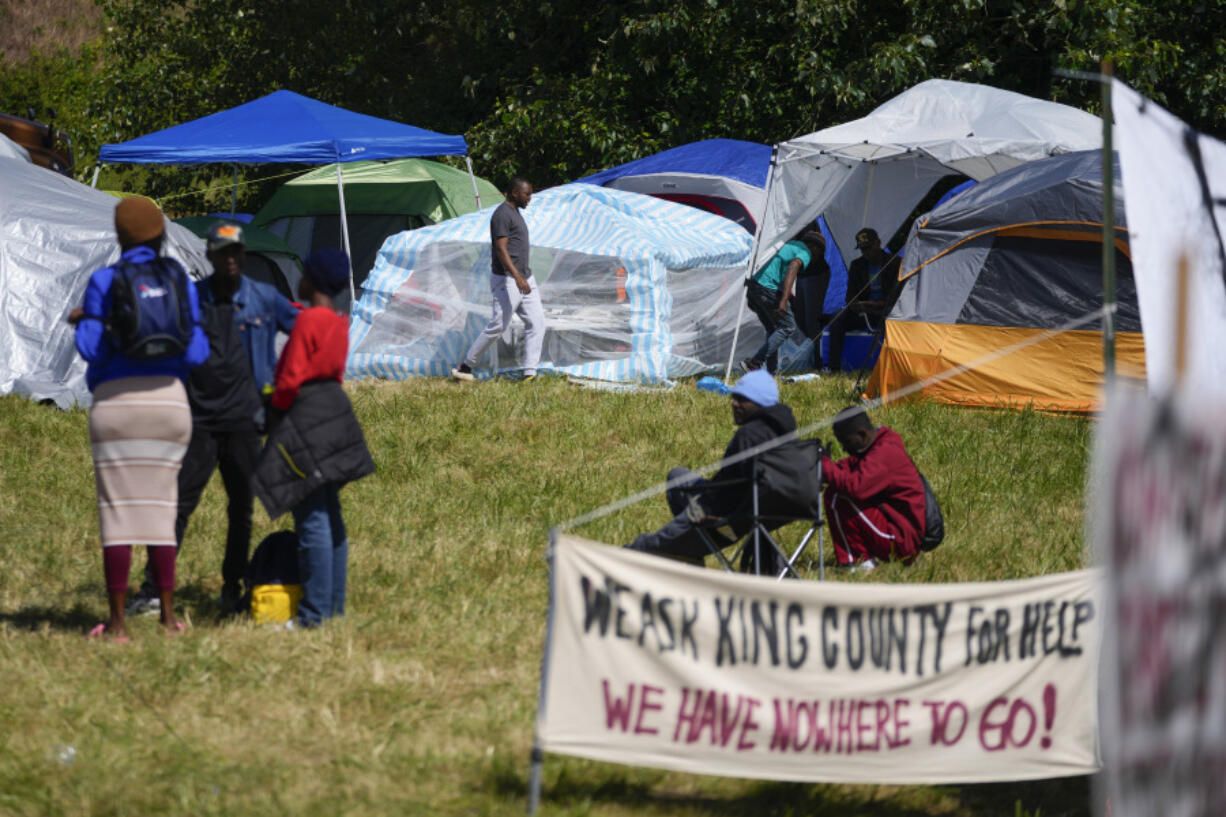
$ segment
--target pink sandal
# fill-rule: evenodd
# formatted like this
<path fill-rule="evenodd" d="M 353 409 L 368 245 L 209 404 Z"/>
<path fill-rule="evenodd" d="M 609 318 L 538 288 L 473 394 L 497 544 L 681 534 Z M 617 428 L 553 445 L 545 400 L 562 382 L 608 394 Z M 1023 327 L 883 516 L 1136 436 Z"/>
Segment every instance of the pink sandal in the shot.
<path fill-rule="evenodd" d="M 106 623 L 98 623 L 87 633 L 87 637 L 101 640 L 107 632 L 108 628 Z M 120 635 L 109 639 L 114 642 L 122 644 L 126 643 L 130 643 L 130 638 L 126 635 Z"/>
<path fill-rule="evenodd" d="M 185 624 L 181 619 L 177 619 L 172 628 L 163 628 L 167 637 L 177 637 L 183 633 L 187 628 Z"/>

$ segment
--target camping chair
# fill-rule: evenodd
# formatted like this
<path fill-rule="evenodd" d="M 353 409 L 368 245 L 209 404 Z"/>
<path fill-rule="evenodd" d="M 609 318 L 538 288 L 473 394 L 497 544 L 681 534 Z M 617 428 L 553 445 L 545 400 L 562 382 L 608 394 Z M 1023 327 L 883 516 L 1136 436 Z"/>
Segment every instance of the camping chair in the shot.
<path fill-rule="evenodd" d="M 815 535 L 818 541 L 819 580 L 824 580 L 823 506 L 821 494 L 823 445 L 816 439 L 798 439 L 781 444 L 753 457 L 753 477 L 701 483 L 676 489 L 689 497 L 687 513 L 698 535 L 726 572 L 734 572 L 733 563 L 739 562 L 740 571 L 761 575 L 764 555 L 781 564 L 774 578 L 799 577 L 795 565 Z M 730 488 L 749 488 L 749 497 L 736 512 L 725 516 L 711 515 L 706 510 L 702 495 Z M 772 534 L 773 530 L 795 521 L 805 521 L 809 527 L 790 557 Z M 724 556 L 723 550 L 740 542 L 731 560 Z"/>

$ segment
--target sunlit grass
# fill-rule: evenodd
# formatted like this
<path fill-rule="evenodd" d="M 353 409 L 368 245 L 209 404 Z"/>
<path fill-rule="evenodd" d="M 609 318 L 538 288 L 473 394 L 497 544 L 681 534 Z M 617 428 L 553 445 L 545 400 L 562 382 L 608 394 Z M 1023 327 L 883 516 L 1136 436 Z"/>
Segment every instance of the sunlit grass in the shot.
<path fill-rule="evenodd" d="M 701 466 L 717 460 L 733 429 L 727 400 L 684 384 L 669 393 L 590 392 L 547 377 L 534 385 L 500 382 L 463 386 L 440 380 L 357 384 L 350 389 L 380 471 L 341 493 L 352 544 L 348 616 L 316 632 L 285 633 L 216 619 L 225 521 L 223 490 L 215 479 L 191 523 L 178 565 L 181 604 L 194 626 L 183 639 L 164 639 L 151 619 L 134 620 L 132 645 L 89 644 L 81 634 L 105 612 L 85 412 L 62 413 L 18 398 L 0 398 L 0 558 L 0 814 L 520 814 L 524 805 L 547 597 L 544 551 L 550 526 L 660 482 L 671 465 Z M 1084 564 L 1082 496 L 1091 425 L 1088 420 L 1031 413 L 970 411 L 916 402 L 880 410 L 875 418 L 898 430 L 943 500 L 947 542 L 909 569 L 892 565 L 854 581 L 925 582 L 1003 579 L 1074 569 Z M 1047 815 L 1088 813 L 1086 779 L 992 786 L 908 787 L 781 784 L 693 776 L 550 756 L 545 765 L 544 814 L 655 815 L 1013 814 L 1016 803 Z M 668 519 L 663 497 L 657 496 L 579 528 L 580 535 L 620 544 Z M 802 426 L 828 417 L 845 404 L 851 380 L 832 378 L 782 387 Z M 257 509 L 255 540 L 290 521 L 271 522 Z"/>

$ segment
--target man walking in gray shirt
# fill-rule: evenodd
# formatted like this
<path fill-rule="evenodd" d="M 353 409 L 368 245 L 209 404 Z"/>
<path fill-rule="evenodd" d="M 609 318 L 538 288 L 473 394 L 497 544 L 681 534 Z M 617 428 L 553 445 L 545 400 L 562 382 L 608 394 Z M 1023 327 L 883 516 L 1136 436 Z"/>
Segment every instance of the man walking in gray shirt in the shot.
<path fill-rule="evenodd" d="M 462 381 L 473 381 L 473 368 L 486 348 L 506 331 L 513 314 L 519 314 L 525 325 L 523 371 L 525 380 L 533 380 L 536 376 L 545 328 L 544 314 L 538 288 L 529 266 L 529 232 L 520 210 L 527 207 L 532 195 L 532 185 L 525 179 L 518 176 L 512 179 L 504 202 L 495 209 L 490 222 L 492 253 L 490 284 L 493 302 L 491 319 L 469 349 L 464 361 L 450 372 L 453 378 Z"/>

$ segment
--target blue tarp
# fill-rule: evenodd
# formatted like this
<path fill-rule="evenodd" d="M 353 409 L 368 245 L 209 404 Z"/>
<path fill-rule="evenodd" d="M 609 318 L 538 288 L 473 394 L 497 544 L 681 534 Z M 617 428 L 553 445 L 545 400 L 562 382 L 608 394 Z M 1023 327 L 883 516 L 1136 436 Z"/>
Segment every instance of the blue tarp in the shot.
<path fill-rule="evenodd" d="M 688 173 L 728 178 L 759 188 L 765 188 L 770 166 L 771 146 L 731 139 L 711 139 L 683 145 L 600 172 L 578 180 L 583 183 L 603 186 L 618 178 L 665 173 Z"/>
<path fill-rule="evenodd" d="M 285 90 L 281 90 L 242 105 L 121 143 L 101 146 L 100 161 L 110 162 L 174 164 L 231 163 L 250 164 L 267 163 L 324 164 L 365 160 L 467 154 L 467 146 L 463 136 L 452 136 L 349 111 Z"/>

